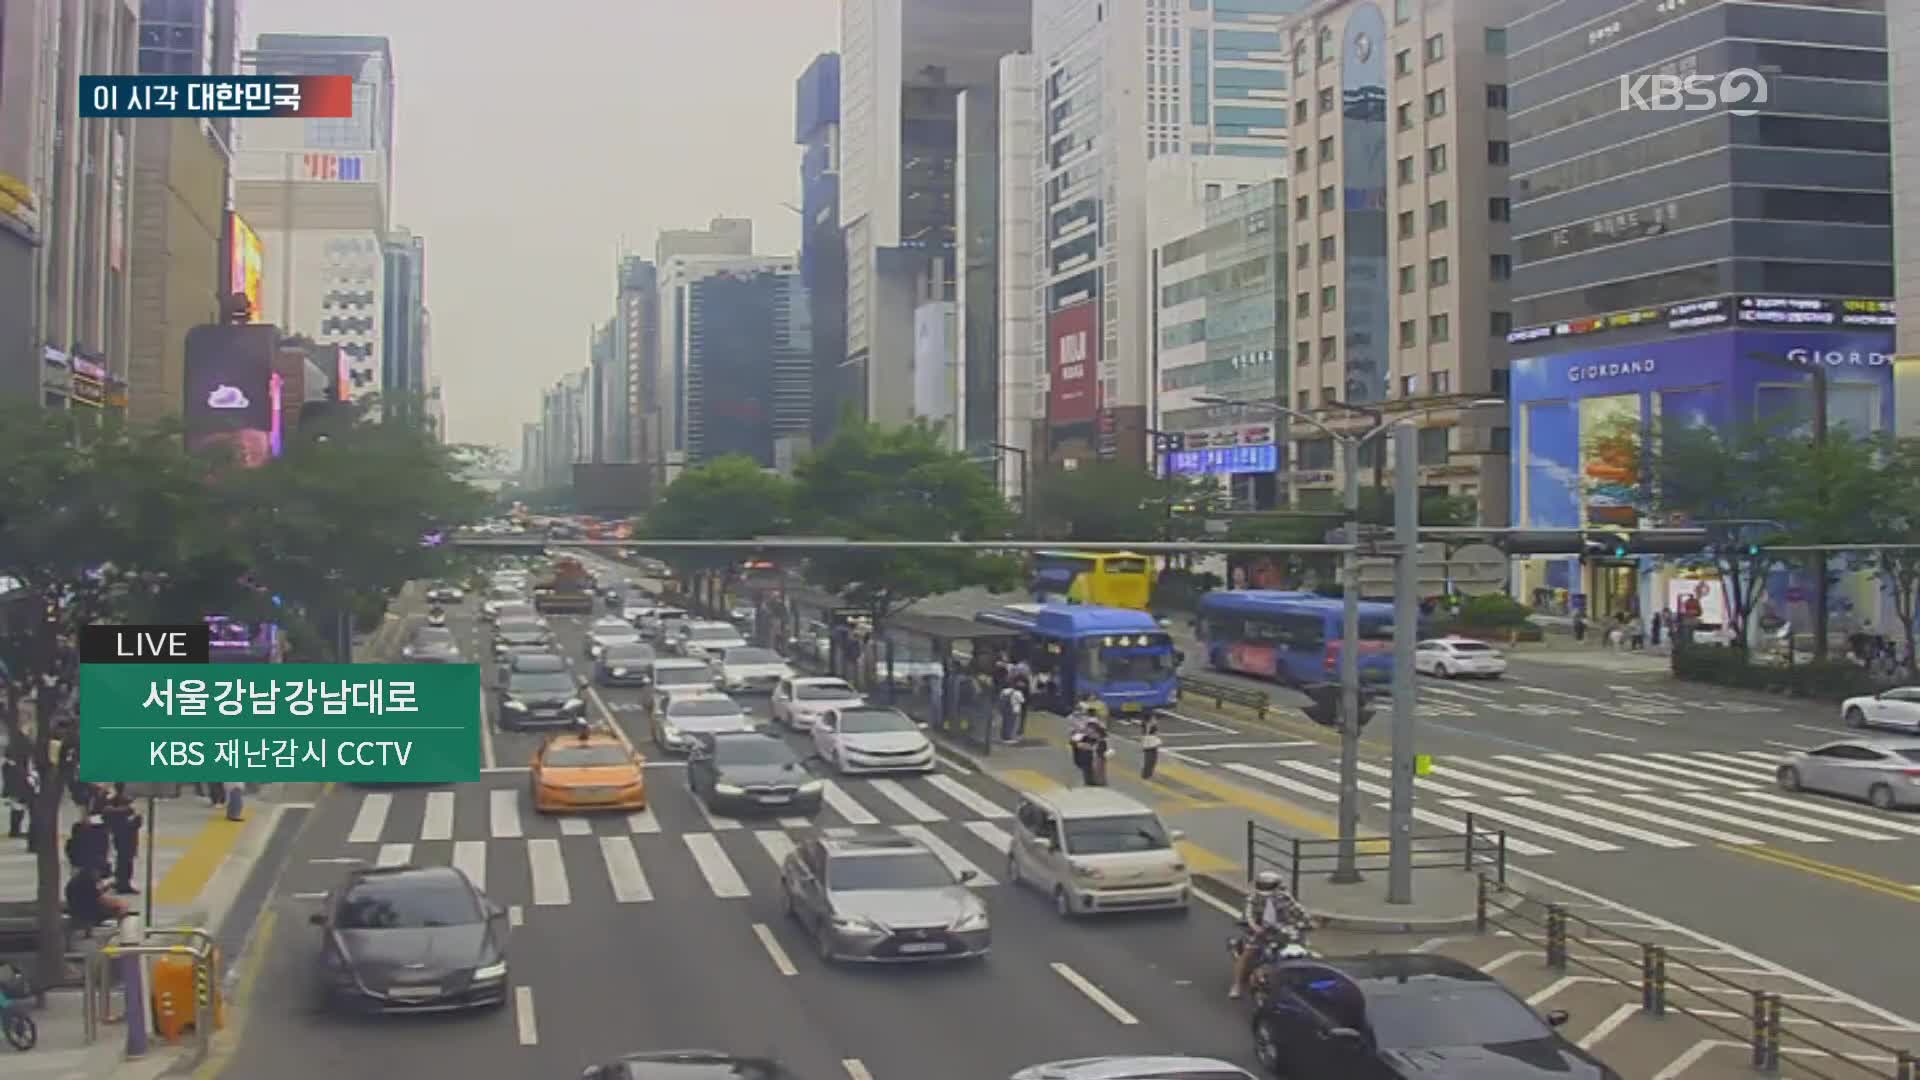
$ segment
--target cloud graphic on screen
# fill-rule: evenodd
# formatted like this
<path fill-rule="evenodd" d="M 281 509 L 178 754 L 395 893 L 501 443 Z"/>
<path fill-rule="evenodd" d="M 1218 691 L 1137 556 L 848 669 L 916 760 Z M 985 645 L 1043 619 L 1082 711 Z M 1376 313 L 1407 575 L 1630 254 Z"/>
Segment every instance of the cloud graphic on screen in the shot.
<path fill-rule="evenodd" d="M 227 384 L 220 384 L 207 396 L 207 407 L 217 409 L 244 409 L 250 407 L 250 401 L 241 389 Z"/>

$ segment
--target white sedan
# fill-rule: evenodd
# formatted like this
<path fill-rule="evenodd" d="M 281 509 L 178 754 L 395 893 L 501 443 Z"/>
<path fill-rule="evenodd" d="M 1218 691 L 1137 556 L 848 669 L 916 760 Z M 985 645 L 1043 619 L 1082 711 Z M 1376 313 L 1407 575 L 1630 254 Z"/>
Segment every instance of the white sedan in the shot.
<path fill-rule="evenodd" d="M 827 710 L 816 718 L 811 729 L 816 751 L 822 759 L 830 763 L 842 774 L 901 771 L 932 772 L 937 768 L 933 746 L 919 724 L 899 710 L 869 705 L 858 705 Z"/>
<path fill-rule="evenodd" d="M 783 658 L 769 649 L 748 646 L 728 649 L 713 663 L 723 691 L 730 693 L 772 693 L 777 687 L 796 674 Z"/>
<path fill-rule="evenodd" d="M 771 715 L 776 722 L 793 731 L 810 731 L 818 717 L 828 710 L 854 707 L 865 704 L 865 699 L 855 688 L 839 678 L 819 676 L 788 678 L 775 688 L 770 703 Z"/>
<path fill-rule="evenodd" d="M 1845 700 L 1841 707 L 1842 719 L 1847 726 L 1855 728 L 1888 728 L 1920 732 L 1920 687 L 1902 687 L 1883 691 L 1875 695 L 1855 697 Z"/>
<path fill-rule="evenodd" d="M 1507 663 L 1503 655 L 1491 645 L 1485 642 L 1461 637 L 1422 640 L 1416 644 L 1414 666 L 1417 672 L 1448 678 L 1463 676 L 1498 678 L 1507 672 Z"/>

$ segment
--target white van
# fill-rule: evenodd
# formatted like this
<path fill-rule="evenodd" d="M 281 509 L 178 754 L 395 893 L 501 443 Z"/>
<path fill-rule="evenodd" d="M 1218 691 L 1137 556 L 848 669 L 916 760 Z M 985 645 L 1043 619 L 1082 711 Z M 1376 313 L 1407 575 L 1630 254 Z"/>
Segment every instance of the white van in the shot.
<path fill-rule="evenodd" d="M 1189 871 L 1175 844 L 1184 834 L 1167 828 L 1148 806 L 1108 787 L 1062 789 L 1022 796 L 1007 871 L 1009 882 L 1029 885 L 1049 895 L 1061 917 L 1115 911 L 1160 908 L 1188 909 L 1192 886 Z"/>

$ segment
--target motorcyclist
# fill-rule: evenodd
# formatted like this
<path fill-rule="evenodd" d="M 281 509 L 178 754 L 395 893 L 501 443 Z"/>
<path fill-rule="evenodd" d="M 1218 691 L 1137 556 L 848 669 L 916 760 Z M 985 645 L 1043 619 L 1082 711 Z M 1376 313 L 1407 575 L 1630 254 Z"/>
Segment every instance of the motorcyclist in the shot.
<path fill-rule="evenodd" d="M 442 606 L 436 603 L 428 610 L 428 625 L 434 627 L 445 627 L 447 619 L 446 612 Z"/>
<path fill-rule="evenodd" d="M 1253 891 L 1248 895 L 1240 920 L 1247 932 L 1234 961 L 1233 981 L 1229 993 L 1230 998 L 1239 998 L 1243 992 L 1254 961 L 1260 955 L 1265 938 L 1272 933 L 1286 933 L 1300 941 L 1311 922 L 1310 916 L 1294 897 L 1283 888 L 1281 874 L 1266 869 L 1255 876 Z"/>

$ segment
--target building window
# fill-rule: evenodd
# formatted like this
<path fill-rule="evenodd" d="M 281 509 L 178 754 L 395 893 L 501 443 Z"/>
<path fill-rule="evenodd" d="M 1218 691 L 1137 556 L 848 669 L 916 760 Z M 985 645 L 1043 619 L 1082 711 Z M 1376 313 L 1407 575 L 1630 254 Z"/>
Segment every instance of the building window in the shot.
<path fill-rule="evenodd" d="M 1309 302 L 1309 294 L 1304 291 L 1296 293 L 1295 302 L 1296 318 L 1306 319 L 1311 313 L 1311 308 Z"/>
<path fill-rule="evenodd" d="M 1333 32 L 1330 27 L 1323 26 L 1318 29 L 1316 44 L 1316 64 L 1324 64 L 1332 61 L 1334 50 L 1333 39 Z"/>
<path fill-rule="evenodd" d="M 1499 454 L 1509 454 L 1511 450 L 1511 428 L 1502 426 L 1491 429 L 1489 446 L 1492 452 Z"/>
<path fill-rule="evenodd" d="M 1415 179 L 1414 160 L 1412 156 L 1405 156 L 1398 159 L 1396 167 L 1398 183 L 1403 185 L 1411 183 Z"/>
<path fill-rule="evenodd" d="M 1490 275 L 1493 280 L 1499 281 L 1510 280 L 1512 273 L 1512 261 L 1510 255 L 1503 253 L 1490 254 Z"/>
<path fill-rule="evenodd" d="M 1300 220 L 1304 221 L 1309 216 L 1310 210 L 1310 197 L 1306 195 L 1296 196 L 1296 220 Z"/>
<path fill-rule="evenodd" d="M 1318 91 L 1317 98 L 1317 113 L 1324 115 L 1332 112 L 1334 108 L 1334 91 L 1330 88 L 1323 88 Z"/>
<path fill-rule="evenodd" d="M 1446 92 L 1443 88 L 1427 93 L 1425 100 L 1425 113 L 1428 118 L 1438 118 L 1446 115 Z"/>
<path fill-rule="evenodd" d="M 1400 386 L 1400 396 L 1404 398 L 1411 398 L 1417 395 L 1419 391 L 1419 375 L 1406 375 L 1401 377 Z"/>
<path fill-rule="evenodd" d="M 1510 389 L 1510 370 L 1505 368 L 1497 368 L 1492 370 L 1490 374 L 1491 378 L 1490 385 L 1491 396 L 1501 398 L 1508 398 Z"/>
<path fill-rule="evenodd" d="M 1334 140 L 1331 136 L 1320 138 L 1318 145 L 1318 159 L 1320 163 L 1330 163 L 1334 158 Z"/>
<path fill-rule="evenodd" d="M 1309 341 L 1301 340 L 1296 343 L 1295 357 L 1297 366 L 1305 366 L 1311 361 L 1312 355 Z"/>
<path fill-rule="evenodd" d="M 1415 291 L 1417 284 L 1417 274 L 1416 267 L 1410 264 L 1401 266 L 1398 271 L 1398 291 L 1402 294 L 1409 294 Z"/>
<path fill-rule="evenodd" d="M 1436 288 L 1450 283 L 1450 265 L 1449 260 L 1445 255 L 1429 259 L 1428 266 L 1428 288 Z"/>
<path fill-rule="evenodd" d="M 1513 318 L 1511 313 L 1506 311 L 1491 311 L 1489 324 L 1490 336 L 1502 338 L 1511 333 L 1513 325 Z"/>
<path fill-rule="evenodd" d="M 1297 269 L 1306 269 L 1310 264 L 1310 245 L 1304 242 L 1296 245 L 1296 256 L 1295 265 Z"/>
<path fill-rule="evenodd" d="M 1420 428 L 1417 437 L 1417 455 L 1419 463 L 1423 465 L 1445 465 L 1449 459 L 1452 428 L 1445 426 Z M 1436 392 L 1441 392 L 1436 385 Z"/>
<path fill-rule="evenodd" d="M 1498 165 L 1505 165 L 1509 163 L 1510 148 L 1508 141 L 1498 140 L 1490 140 L 1487 145 L 1487 159 L 1489 164 Z"/>
<path fill-rule="evenodd" d="M 1294 117 L 1296 125 L 1301 125 L 1306 123 L 1308 119 L 1308 104 L 1306 100 L 1302 99 L 1296 101 L 1294 107 Z"/>
<path fill-rule="evenodd" d="M 1426 155 L 1428 176 L 1434 176 L 1444 174 L 1447 170 L 1447 147 L 1443 144 L 1427 148 Z"/>
<path fill-rule="evenodd" d="M 1450 377 L 1451 372 L 1445 371 L 1432 372 L 1432 391 L 1436 394 L 1446 394 L 1451 392 Z"/>
<path fill-rule="evenodd" d="M 1298 410 L 1303 411 L 1309 410 L 1312 406 L 1311 397 L 1311 391 L 1307 390 L 1299 390 L 1296 395 L 1296 406 Z M 1304 455 L 1305 444 L 1302 444 L 1302 451 Z"/>
<path fill-rule="evenodd" d="M 1322 362 L 1329 362 L 1335 359 L 1336 343 L 1336 338 L 1332 336 L 1325 336 L 1320 339 L 1319 346 L 1319 357 Z"/>
<path fill-rule="evenodd" d="M 1415 219 L 1413 211 L 1409 210 L 1400 212 L 1397 217 L 1397 233 L 1399 240 L 1411 239 L 1415 234 Z"/>
<path fill-rule="evenodd" d="M 1495 222 L 1509 222 L 1511 218 L 1511 200 L 1506 197 L 1491 197 L 1488 201 L 1489 220 Z"/>
<path fill-rule="evenodd" d="M 1403 77 L 1411 73 L 1412 68 L 1411 49 L 1402 49 L 1395 53 L 1395 71 L 1396 77 Z"/>
<path fill-rule="evenodd" d="M 1307 168 L 1309 163 L 1308 156 L 1308 151 L 1306 147 L 1302 146 L 1295 151 L 1295 168 L 1296 172 L 1304 172 Z"/>
<path fill-rule="evenodd" d="M 1329 185 L 1321 187 L 1319 197 L 1319 207 L 1322 212 L 1328 212 L 1337 208 L 1336 187 Z"/>
<path fill-rule="evenodd" d="M 1394 20 L 1396 24 L 1404 23 L 1412 19 L 1414 0 L 1395 0 L 1394 9 Z"/>
<path fill-rule="evenodd" d="M 1417 325 L 1415 320 L 1406 319 L 1399 322 L 1399 347 L 1403 349 L 1409 349 L 1417 346 Z"/>
<path fill-rule="evenodd" d="M 1502 56 L 1506 54 L 1507 46 L 1507 30 L 1502 27 L 1486 27 L 1484 33 L 1485 51 L 1491 55 Z"/>
<path fill-rule="evenodd" d="M 1432 315 L 1428 317 L 1428 340 L 1430 344 L 1437 344 L 1444 343 L 1450 340 L 1450 321 L 1447 313 Z"/>
<path fill-rule="evenodd" d="M 1425 62 L 1429 64 L 1437 62 L 1446 57 L 1444 35 L 1436 34 L 1426 38 L 1424 43 L 1423 54 Z"/>
<path fill-rule="evenodd" d="M 1413 126 L 1410 103 L 1403 102 L 1396 106 L 1396 130 L 1403 131 L 1410 130 Z"/>
<path fill-rule="evenodd" d="M 1486 104 L 1489 109 L 1504 110 L 1508 108 L 1508 87 L 1504 84 L 1490 84 L 1486 84 Z"/>
<path fill-rule="evenodd" d="M 1332 236 L 1319 238 L 1319 259 L 1322 263 L 1335 261 L 1337 255 L 1337 238 Z"/>
<path fill-rule="evenodd" d="M 1447 201 L 1441 200 L 1429 204 L 1427 211 L 1427 223 L 1429 232 L 1446 229 L 1449 224 L 1449 205 Z"/>
<path fill-rule="evenodd" d="M 1320 311 L 1325 312 L 1331 312 L 1337 307 L 1337 287 L 1333 285 L 1327 285 L 1320 288 Z"/>

